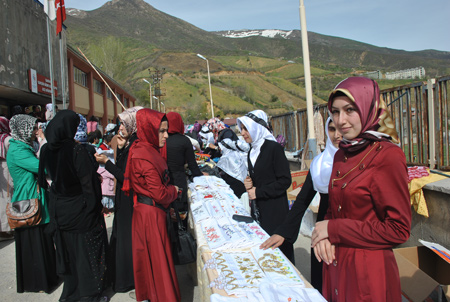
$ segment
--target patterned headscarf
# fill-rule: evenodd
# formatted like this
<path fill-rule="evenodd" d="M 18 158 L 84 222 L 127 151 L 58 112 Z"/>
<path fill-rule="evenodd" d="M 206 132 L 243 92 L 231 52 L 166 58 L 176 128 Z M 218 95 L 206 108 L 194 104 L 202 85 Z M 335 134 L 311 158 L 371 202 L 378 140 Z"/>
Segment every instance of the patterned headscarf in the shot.
<path fill-rule="evenodd" d="M 6 151 L 4 143 L 6 138 L 9 136 L 10 136 L 10 132 L 9 121 L 8 119 L 4 117 L 0 117 L 0 159 L 6 159 Z"/>
<path fill-rule="evenodd" d="M 214 140 L 216 144 L 218 140 L 218 133 L 222 130 L 226 128 L 225 124 L 218 118 L 216 117 L 217 118 L 212 118 L 209 120 L 207 122 L 204 126 L 207 126 L 210 131 L 214 134 Z"/>
<path fill-rule="evenodd" d="M 386 140 L 395 143 L 399 143 L 398 135 L 395 129 L 395 126 L 385 104 L 384 100 L 380 100 L 380 93 L 378 85 L 375 81 L 364 77 L 349 77 L 338 84 L 331 93 L 328 102 L 328 109 L 331 113 L 332 104 L 336 93 L 342 93 L 355 103 L 360 116 L 362 129 L 360 133 L 357 137 L 350 141 L 343 138 L 340 144 L 340 148 L 345 149 L 351 152 L 357 151 L 363 148 L 372 141 L 377 141 Z"/>
<path fill-rule="evenodd" d="M 15 140 L 20 141 L 32 146 L 32 140 L 31 140 L 34 128 L 36 124 L 37 119 L 29 115 L 19 114 L 12 117 L 10 121 L 11 136 Z"/>
<path fill-rule="evenodd" d="M 143 108 L 142 106 L 135 106 L 137 107 L 132 107 L 127 109 L 118 115 L 126 130 L 128 134 L 128 136 L 130 136 L 137 131 L 136 120 L 136 112 Z"/>
<path fill-rule="evenodd" d="M 80 118 L 80 122 L 78 126 L 77 131 L 75 135 L 74 139 L 79 142 L 87 142 L 87 122 L 85 117 L 80 114 L 78 114 L 79 118 Z"/>

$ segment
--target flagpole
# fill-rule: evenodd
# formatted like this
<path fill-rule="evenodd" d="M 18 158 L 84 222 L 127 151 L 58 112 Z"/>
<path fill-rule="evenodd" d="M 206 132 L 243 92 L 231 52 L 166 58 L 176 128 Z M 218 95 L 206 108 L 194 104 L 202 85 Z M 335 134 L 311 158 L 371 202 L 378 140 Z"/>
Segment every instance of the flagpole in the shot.
<path fill-rule="evenodd" d="M 115 97 L 116 101 L 120 104 L 124 111 L 125 110 L 126 110 L 125 106 L 122 103 L 118 98 L 114 92 L 110 87 L 107 82 L 106 82 L 102 76 L 97 70 L 96 68 L 84 54 L 80 49 L 80 48 L 77 47 L 78 50 L 90 65 L 94 70 L 97 74 L 103 81 L 111 92 L 114 97 Z"/>
<path fill-rule="evenodd" d="M 63 52 L 62 33 L 61 31 L 59 34 L 59 41 L 60 55 L 61 75 L 61 92 L 63 105 L 63 109 L 67 109 L 66 104 L 66 96 L 65 91 L 66 93 L 65 84 L 65 68 Z"/>
<path fill-rule="evenodd" d="M 51 39 L 50 26 L 48 14 L 46 18 L 47 20 L 47 29 L 48 43 L 49 63 L 50 74 L 51 90 L 51 96 L 52 106 L 53 116 L 56 112 L 56 108 L 54 92 L 53 70 L 53 63 L 52 48 Z"/>

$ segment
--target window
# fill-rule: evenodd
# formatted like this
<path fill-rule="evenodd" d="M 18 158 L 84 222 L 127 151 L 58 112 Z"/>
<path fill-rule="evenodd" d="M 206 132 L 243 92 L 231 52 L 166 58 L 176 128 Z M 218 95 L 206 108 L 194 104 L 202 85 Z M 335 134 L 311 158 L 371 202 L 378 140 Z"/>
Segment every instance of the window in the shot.
<path fill-rule="evenodd" d="M 76 67 L 74 67 L 74 78 L 75 82 L 82 86 L 87 87 L 87 74 Z"/>
<path fill-rule="evenodd" d="M 124 106 L 128 108 L 129 106 L 129 99 L 128 98 L 124 98 Z"/>
<path fill-rule="evenodd" d="M 98 81 L 99 80 L 94 79 L 94 91 L 99 94 L 102 94 L 103 86 L 102 82 Z"/>
<path fill-rule="evenodd" d="M 107 92 L 107 98 L 112 99 L 113 99 L 113 94 L 112 96 L 111 90 L 108 89 Z"/>

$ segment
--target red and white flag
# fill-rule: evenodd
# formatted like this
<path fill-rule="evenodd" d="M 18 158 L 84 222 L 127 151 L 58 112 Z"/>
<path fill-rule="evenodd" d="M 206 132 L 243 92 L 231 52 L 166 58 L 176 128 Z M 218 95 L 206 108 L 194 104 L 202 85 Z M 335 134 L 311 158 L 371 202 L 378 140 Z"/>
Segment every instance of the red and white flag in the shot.
<path fill-rule="evenodd" d="M 56 34 L 59 34 L 62 30 L 62 25 L 66 18 L 66 13 L 64 0 L 55 0 L 56 13 L 57 25 Z"/>

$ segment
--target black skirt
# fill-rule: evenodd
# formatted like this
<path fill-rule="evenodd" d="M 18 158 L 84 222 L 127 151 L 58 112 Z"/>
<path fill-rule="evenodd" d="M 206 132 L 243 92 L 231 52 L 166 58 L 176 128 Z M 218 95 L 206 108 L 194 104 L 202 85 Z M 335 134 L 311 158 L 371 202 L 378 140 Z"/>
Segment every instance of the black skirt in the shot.
<path fill-rule="evenodd" d="M 58 284 L 58 278 L 56 272 L 56 257 L 54 245 L 52 237 L 44 232 L 46 224 L 27 228 L 19 228 L 15 230 L 16 265 L 17 289 L 17 293 L 30 292 L 36 292 L 43 291 L 47 293 L 51 292 Z"/>

